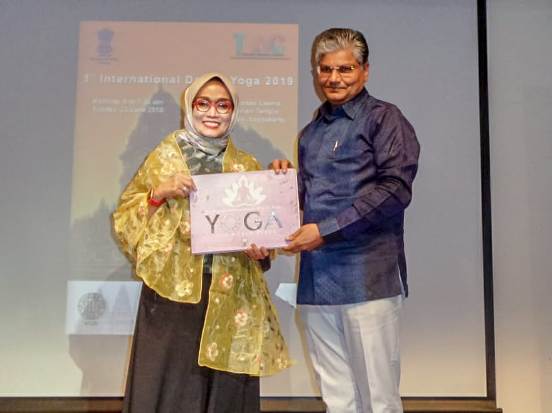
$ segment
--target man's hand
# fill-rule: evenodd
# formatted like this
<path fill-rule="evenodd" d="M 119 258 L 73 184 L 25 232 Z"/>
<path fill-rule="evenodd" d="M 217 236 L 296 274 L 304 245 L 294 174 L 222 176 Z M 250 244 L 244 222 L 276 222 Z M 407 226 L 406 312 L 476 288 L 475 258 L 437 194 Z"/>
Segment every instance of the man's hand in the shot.
<path fill-rule="evenodd" d="M 277 175 L 281 172 L 285 174 L 286 173 L 288 168 L 293 168 L 293 167 L 292 163 L 288 160 L 284 160 L 276 159 L 277 160 L 273 160 L 269 166 L 270 169 L 274 170 Z"/>
<path fill-rule="evenodd" d="M 321 236 L 317 224 L 306 224 L 300 227 L 297 231 L 290 235 L 287 239 L 290 243 L 282 249 L 285 251 L 295 253 L 303 251 L 312 251 L 320 246 L 325 242 Z"/>

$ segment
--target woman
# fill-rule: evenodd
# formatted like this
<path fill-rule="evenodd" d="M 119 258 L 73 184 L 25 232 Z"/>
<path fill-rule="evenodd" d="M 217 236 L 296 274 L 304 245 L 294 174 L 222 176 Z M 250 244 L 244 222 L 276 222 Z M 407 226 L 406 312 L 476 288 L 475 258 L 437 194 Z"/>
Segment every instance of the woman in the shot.
<path fill-rule="evenodd" d="M 131 413 L 175 412 L 246 413 L 259 411 L 259 376 L 274 374 L 290 365 L 286 345 L 280 332 L 278 320 L 263 278 L 261 263 L 269 261 L 267 250 L 253 245 L 244 253 L 228 253 L 202 256 L 191 254 L 190 237 L 189 193 L 195 189 L 191 175 L 261 169 L 256 160 L 250 155 L 235 148 L 228 136 L 237 118 L 238 98 L 231 84 L 222 74 L 210 73 L 197 78 L 184 93 L 184 129 L 171 133 L 149 155 L 122 195 L 118 207 L 113 216 L 115 233 L 123 249 L 135 262 L 136 275 L 144 281 L 137 318 L 123 411 Z"/>

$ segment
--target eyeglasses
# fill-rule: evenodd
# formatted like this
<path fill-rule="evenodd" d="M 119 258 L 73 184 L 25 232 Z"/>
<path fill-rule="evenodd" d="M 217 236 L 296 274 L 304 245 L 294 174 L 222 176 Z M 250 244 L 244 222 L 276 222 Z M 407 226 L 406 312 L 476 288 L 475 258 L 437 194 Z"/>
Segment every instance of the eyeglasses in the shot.
<path fill-rule="evenodd" d="M 358 66 L 353 64 L 349 65 L 340 65 L 338 66 L 320 65 L 317 66 L 317 71 L 320 77 L 330 77 L 334 70 L 338 72 L 342 77 L 346 77 L 351 75 Z"/>
<path fill-rule="evenodd" d="M 217 113 L 220 114 L 226 114 L 230 113 L 233 109 L 233 104 L 231 100 L 227 99 L 220 99 L 212 103 L 209 99 L 203 98 L 198 98 L 193 101 L 193 106 L 197 111 L 202 112 L 208 112 L 213 105 Z"/>

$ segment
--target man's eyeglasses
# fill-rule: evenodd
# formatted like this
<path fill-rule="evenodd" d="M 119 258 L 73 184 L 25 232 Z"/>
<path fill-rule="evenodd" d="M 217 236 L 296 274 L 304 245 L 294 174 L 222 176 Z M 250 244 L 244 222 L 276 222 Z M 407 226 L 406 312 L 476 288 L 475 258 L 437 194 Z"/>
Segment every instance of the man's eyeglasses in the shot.
<path fill-rule="evenodd" d="M 226 114 L 230 113 L 233 109 L 233 104 L 231 100 L 227 99 L 220 99 L 212 103 L 209 99 L 203 98 L 198 98 L 193 101 L 193 106 L 197 111 L 202 112 L 208 112 L 213 105 L 217 113 L 222 114 Z"/>
<path fill-rule="evenodd" d="M 349 65 L 340 65 L 338 66 L 320 65 L 317 66 L 317 70 L 318 74 L 322 77 L 330 77 L 334 70 L 338 72 L 342 77 L 346 77 L 351 75 L 358 66 L 353 64 Z"/>

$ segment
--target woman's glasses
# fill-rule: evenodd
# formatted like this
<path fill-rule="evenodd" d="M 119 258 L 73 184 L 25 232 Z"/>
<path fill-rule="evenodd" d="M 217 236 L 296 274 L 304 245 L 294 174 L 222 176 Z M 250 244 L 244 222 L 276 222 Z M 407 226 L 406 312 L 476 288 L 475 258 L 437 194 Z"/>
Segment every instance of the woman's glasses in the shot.
<path fill-rule="evenodd" d="M 202 112 L 208 112 L 213 105 L 217 113 L 220 114 L 226 114 L 230 113 L 233 109 L 233 104 L 231 100 L 227 99 L 220 99 L 212 103 L 209 99 L 203 98 L 198 98 L 193 101 L 193 106 L 197 111 Z"/>

